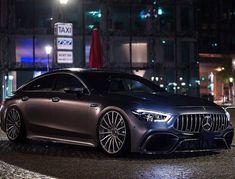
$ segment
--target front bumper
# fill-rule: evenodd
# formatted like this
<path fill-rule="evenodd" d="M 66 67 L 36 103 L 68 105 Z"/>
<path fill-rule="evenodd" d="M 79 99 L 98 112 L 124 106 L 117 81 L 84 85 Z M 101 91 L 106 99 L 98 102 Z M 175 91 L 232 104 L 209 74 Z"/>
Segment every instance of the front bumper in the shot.
<path fill-rule="evenodd" d="M 165 132 L 152 131 L 146 134 L 146 135 L 140 147 L 140 151 L 141 153 L 152 154 L 167 154 L 175 152 L 182 152 L 205 151 L 210 151 L 217 150 L 230 149 L 231 145 L 233 139 L 234 131 L 232 127 L 228 127 L 225 131 L 219 132 L 207 132 L 191 134 L 192 133 L 177 133 L 176 131 L 172 130 Z"/>
<path fill-rule="evenodd" d="M 5 122 L 6 108 L 2 105 L 1 104 L 0 111 L 0 125 L 1 131 L 2 129 L 5 133 Z"/>

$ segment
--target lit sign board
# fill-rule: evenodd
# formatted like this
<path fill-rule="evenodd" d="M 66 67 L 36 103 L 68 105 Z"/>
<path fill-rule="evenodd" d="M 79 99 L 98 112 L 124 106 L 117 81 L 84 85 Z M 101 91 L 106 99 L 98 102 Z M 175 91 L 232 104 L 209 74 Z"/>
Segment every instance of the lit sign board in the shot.
<path fill-rule="evenodd" d="M 68 64 L 72 64 L 73 62 L 73 55 L 72 51 L 57 51 L 57 63 L 61 63 L 66 64 L 64 63 Z"/>
<path fill-rule="evenodd" d="M 62 50 L 73 50 L 73 39 L 71 38 L 59 37 L 56 39 L 57 49 Z"/>
<path fill-rule="evenodd" d="M 55 26 L 55 35 L 60 36 L 73 36 L 73 27 L 72 23 L 56 23 Z"/>

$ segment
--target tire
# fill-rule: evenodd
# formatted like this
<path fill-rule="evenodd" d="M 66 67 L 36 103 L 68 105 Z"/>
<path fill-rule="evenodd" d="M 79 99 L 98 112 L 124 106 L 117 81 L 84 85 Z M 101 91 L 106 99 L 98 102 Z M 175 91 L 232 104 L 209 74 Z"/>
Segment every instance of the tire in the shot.
<path fill-rule="evenodd" d="M 25 127 L 22 116 L 20 112 L 17 108 L 13 107 L 12 107 L 7 110 L 5 122 L 6 124 L 6 134 L 9 140 L 10 141 L 14 143 L 21 143 L 26 141 L 26 134 Z"/>
<path fill-rule="evenodd" d="M 98 124 L 98 139 L 99 145 L 103 151 L 107 154 L 111 156 L 120 156 L 126 154 L 129 150 L 129 144 L 130 146 L 129 139 L 130 139 L 129 134 L 129 128 L 127 123 L 126 120 L 121 113 L 115 110 L 111 110 L 107 112 L 106 112 L 101 118 Z"/>

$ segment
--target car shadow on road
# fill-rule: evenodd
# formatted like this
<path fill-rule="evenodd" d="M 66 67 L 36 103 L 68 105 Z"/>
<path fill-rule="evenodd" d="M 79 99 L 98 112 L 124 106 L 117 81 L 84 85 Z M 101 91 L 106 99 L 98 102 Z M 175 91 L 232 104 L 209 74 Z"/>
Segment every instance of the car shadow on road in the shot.
<path fill-rule="evenodd" d="M 54 156 L 70 158 L 91 159 L 116 160 L 154 160 L 169 159 L 190 158 L 207 156 L 216 155 L 217 155 L 221 152 L 194 152 L 192 153 L 188 152 L 184 152 L 169 154 L 159 154 L 151 155 L 136 153 L 129 153 L 124 156 L 120 157 L 111 157 L 104 154 L 100 149 L 96 148 L 86 147 L 74 145 L 57 143 L 48 142 L 40 141 L 31 141 L 31 140 L 23 144 L 16 144 L 12 143 L 7 140 L 1 140 L 0 143 L 0 152 L 9 152 L 13 153 L 15 152 L 23 154 L 29 154 L 47 156 Z"/>

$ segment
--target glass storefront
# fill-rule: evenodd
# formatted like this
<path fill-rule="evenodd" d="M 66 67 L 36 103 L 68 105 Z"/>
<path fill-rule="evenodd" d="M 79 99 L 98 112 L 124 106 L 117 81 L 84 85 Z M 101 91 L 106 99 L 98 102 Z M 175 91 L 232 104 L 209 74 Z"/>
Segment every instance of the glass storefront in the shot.
<path fill-rule="evenodd" d="M 15 45 L 15 51 L 10 58 L 9 63 L 9 71 L 3 85 L 4 97 L 11 94 L 5 91 L 10 91 L 14 90 L 25 82 L 38 75 L 45 72 L 48 64 L 48 59 L 51 68 L 73 67 L 87 67 L 88 63 L 91 40 L 91 33 L 93 28 L 98 28 L 100 32 L 105 68 L 127 71 L 137 74 L 151 80 L 162 87 L 172 92 L 192 94 L 196 95 L 197 87 L 195 82 L 198 78 L 198 70 L 196 65 L 197 51 L 195 44 L 196 38 L 192 35 L 194 31 L 194 19 L 193 3 L 189 0 L 180 3 L 168 1 L 137 1 L 133 2 L 124 0 L 96 1 L 85 0 L 77 1 L 71 1 L 65 6 L 60 5 L 57 1 L 51 0 L 15 0 L 15 34 L 10 37 L 10 43 L 13 48 Z M 47 45 L 54 47 L 54 24 L 57 22 L 67 22 L 73 24 L 73 48 L 74 62 L 70 65 L 60 65 L 55 62 L 55 54 L 51 53 L 49 60 L 44 48 Z M 178 3 L 176 8 L 174 3 Z"/>

